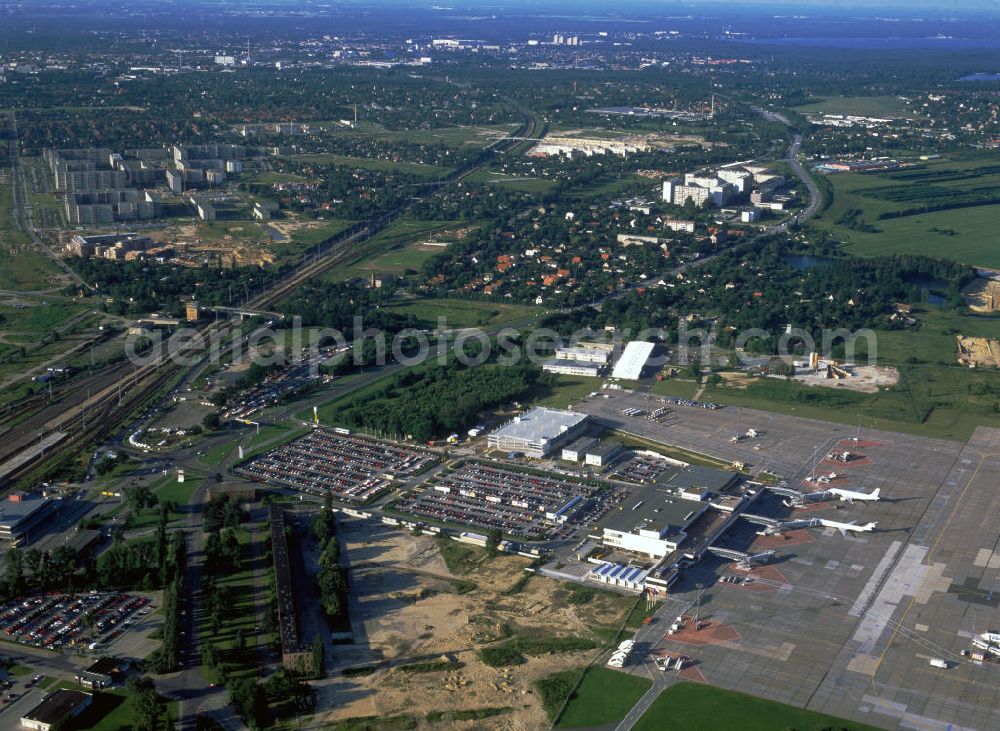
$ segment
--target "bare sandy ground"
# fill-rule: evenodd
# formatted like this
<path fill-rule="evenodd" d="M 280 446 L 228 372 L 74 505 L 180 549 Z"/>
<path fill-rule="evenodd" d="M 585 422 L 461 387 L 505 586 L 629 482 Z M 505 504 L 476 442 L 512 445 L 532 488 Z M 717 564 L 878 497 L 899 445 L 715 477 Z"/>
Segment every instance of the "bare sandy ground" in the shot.
<path fill-rule="evenodd" d="M 337 667 L 384 660 L 388 666 L 362 677 L 344 677 L 338 672 L 317 684 L 317 723 L 361 716 L 413 715 L 422 718 L 421 728 L 436 727 L 425 719 L 427 712 L 504 707 L 512 711 L 486 720 L 441 723 L 439 727 L 531 731 L 549 726 L 532 682 L 543 676 L 587 664 L 599 649 L 531 658 L 524 664 L 508 668 L 490 668 L 479 661 L 476 649 L 501 641 L 510 633 L 595 637 L 593 627 L 621 624 L 631 599 L 601 593 L 583 606 L 570 606 L 565 600 L 568 591 L 559 582 L 535 576 L 518 594 L 504 594 L 522 575 L 528 559 L 505 556 L 488 559 L 468 574 L 455 578 L 448 570 L 431 536 L 416 537 L 378 526 L 351 521 L 341 523 L 341 534 L 351 566 L 351 585 L 356 600 L 351 604 L 356 644 L 337 646 Z M 397 666 L 444 659 L 453 663 L 449 670 L 423 673 L 405 672 Z M 454 579 L 475 582 L 476 589 L 466 594 L 456 592 Z"/>

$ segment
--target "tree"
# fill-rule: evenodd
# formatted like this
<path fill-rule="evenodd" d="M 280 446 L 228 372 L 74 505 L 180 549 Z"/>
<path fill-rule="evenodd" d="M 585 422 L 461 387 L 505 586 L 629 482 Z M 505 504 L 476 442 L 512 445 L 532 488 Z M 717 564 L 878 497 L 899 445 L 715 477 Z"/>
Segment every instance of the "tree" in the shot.
<path fill-rule="evenodd" d="M 131 722 L 133 731 L 158 731 L 161 727 L 161 718 L 165 710 L 162 698 L 157 694 L 153 681 L 146 675 L 139 677 L 131 676 L 127 682 L 128 690 L 133 699 L 133 711 Z"/>
<path fill-rule="evenodd" d="M 220 425 L 220 418 L 218 412 L 210 412 L 203 417 L 202 421 L 202 425 L 206 430 L 211 431 L 218 429 Z"/>
<path fill-rule="evenodd" d="M 495 528 L 488 531 L 486 535 L 486 542 L 485 547 L 487 552 L 491 555 L 495 555 L 499 547 L 499 545 L 502 539 L 502 532 L 498 529 Z"/>
<path fill-rule="evenodd" d="M 124 496 L 126 507 L 132 512 L 136 514 L 147 508 L 151 508 L 157 505 L 158 501 L 156 496 L 147 485 L 141 484 L 125 490 Z"/>
<path fill-rule="evenodd" d="M 323 641 L 321 636 L 317 635 L 313 642 L 312 653 L 312 664 L 315 677 L 320 678 L 324 677 L 325 650 Z"/>
<path fill-rule="evenodd" d="M 21 551 L 16 548 L 11 548 L 7 553 L 6 564 L 5 580 L 11 592 L 15 595 L 20 594 L 24 588 L 23 561 Z"/>
<path fill-rule="evenodd" d="M 31 548 L 25 555 L 25 562 L 30 572 L 34 575 L 38 574 L 42 558 L 42 553 L 36 548 Z"/>

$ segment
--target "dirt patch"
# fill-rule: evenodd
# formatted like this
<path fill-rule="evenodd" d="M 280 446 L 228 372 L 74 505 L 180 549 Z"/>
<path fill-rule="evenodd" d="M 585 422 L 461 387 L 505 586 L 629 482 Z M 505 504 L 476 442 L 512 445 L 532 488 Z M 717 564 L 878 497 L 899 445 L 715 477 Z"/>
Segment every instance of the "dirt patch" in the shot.
<path fill-rule="evenodd" d="M 896 385 L 899 380 L 899 372 L 895 368 L 872 366 L 846 366 L 842 369 L 850 375 L 838 378 L 833 376 L 834 371 L 829 371 L 823 368 L 815 373 L 796 374 L 792 379 L 805 385 L 844 389 L 864 393 L 876 393 L 881 389 Z"/>
<path fill-rule="evenodd" d="M 989 312 L 1000 311 L 1000 279 L 994 278 L 977 278 L 962 290 L 963 299 L 971 310 L 978 312 Z"/>
<path fill-rule="evenodd" d="M 694 666 L 690 666 L 683 669 L 678 673 L 678 677 L 690 682 L 695 682 L 704 684 L 708 683 L 707 679 L 698 667 Z"/>
<path fill-rule="evenodd" d="M 963 365 L 967 365 L 971 367 L 1000 367 L 1000 340 L 975 337 L 966 337 L 959 335 L 957 339 L 958 351 L 958 362 Z"/>
<path fill-rule="evenodd" d="M 359 716 L 411 715 L 424 718 L 431 711 L 510 707 L 513 711 L 490 719 L 479 719 L 469 729 L 537 729 L 549 725 L 531 683 L 546 675 L 590 662 L 600 649 L 527 658 L 523 664 L 495 669 L 480 662 L 477 650 L 516 635 L 588 637 L 600 645 L 604 642 L 593 629 L 620 625 L 630 604 L 629 598 L 598 591 L 588 602 L 574 605 L 568 601 L 571 591 L 559 582 L 535 575 L 516 591 L 530 561 L 517 557 L 502 556 L 491 558 L 477 551 L 474 568 L 461 576 L 452 575 L 440 554 L 436 537 L 409 535 L 370 522 L 344 521 L 340 533 L 351 568 L 353 645 L 337 646 L 337 667 L 380 662 L 379 670 L 365 676 L 346 677 L 340 674 L 317 684 L 319 724 Z M 441 669 L 430 672 L 409 672 L 400 666 L 431 662 Z"/>
<path fill-rule="evenodd" d="M 740 372 L 721 372 L 717 374 L 722 378 L 725 387 L 741 389 L 746 389 L 748 385 L 755 380 L 747 374 Z"/>

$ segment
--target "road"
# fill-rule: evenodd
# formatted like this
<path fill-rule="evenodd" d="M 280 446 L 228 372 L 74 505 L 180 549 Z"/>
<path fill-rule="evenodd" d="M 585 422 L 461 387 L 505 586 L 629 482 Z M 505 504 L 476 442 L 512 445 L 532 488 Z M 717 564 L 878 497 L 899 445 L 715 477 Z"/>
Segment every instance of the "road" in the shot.
<path fill-rule="evenodd" d="M 9 110 L 8 114 L 12 132 L 9 150 L 12 173 L 13 213 L 14 218 L 19 227 L 30 237 L 32 241 L 41 251 L 47 255 L 64 274 L 67 281 L 71 281 L 85 289 L 90 289 L 89 285 L 70 267 L 38 236 L 34 226 L 34 211 L 27 194 L 25 177 L 18 147 L 19 143 L 19 137 L 15 112 Z"/>
<path fill-rule="evenodd" d="M 793 141 L 786 156 L 786 160 L 794 173 L 805 185 L 807 189 L 809 200 L 807 207 L 788 222 L 800 223 L 804 222 L 816 214 L 821 204 L 822 199 L 820 191 L 813 179 L 799 161 L 799 154 L 802 142 L 802 135 L 794 129 L 793 123 L 783 114 L 758 107 L 751 108 L 768 121 L 780 123 L 793 130 Z M 769 229 L 770 232 L 778 232 L 787 230 L 788 223 Z"/>

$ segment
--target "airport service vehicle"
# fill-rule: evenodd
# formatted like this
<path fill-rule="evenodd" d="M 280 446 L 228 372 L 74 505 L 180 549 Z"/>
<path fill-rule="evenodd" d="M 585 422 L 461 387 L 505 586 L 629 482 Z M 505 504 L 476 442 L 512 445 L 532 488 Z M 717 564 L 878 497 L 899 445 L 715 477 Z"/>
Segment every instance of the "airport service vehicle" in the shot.
<path fill-rule="evenodd" d="M 938 658 L 932 658 L 928 661 L 931 666 L 944 669 L 948 669 L 950 667 L 950 663 L 946 660 Z"/>

